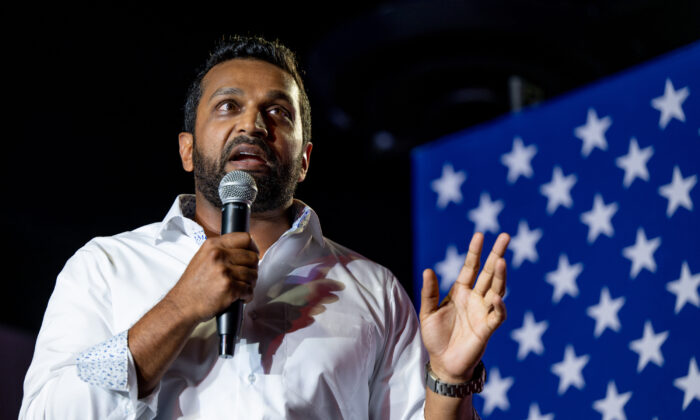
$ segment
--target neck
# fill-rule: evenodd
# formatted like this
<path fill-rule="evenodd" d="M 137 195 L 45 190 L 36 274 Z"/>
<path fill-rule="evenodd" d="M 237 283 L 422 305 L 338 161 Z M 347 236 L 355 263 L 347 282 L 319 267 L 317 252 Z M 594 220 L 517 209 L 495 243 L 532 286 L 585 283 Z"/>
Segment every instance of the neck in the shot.
<path fill-rule="evenodd" d="M 261 213 L 252 213 L 250 221 L 250 234 L 258 248 L 260 259 L 265 253 L 270 246 L 279 239 L 279 237 L 291 227 L 291 218 L 289 213 L 291 209 L 293 201 L 291 201 L 281 208 Z M 213 237 L 220 236 L 221 228 L 221 209 L 214 206 L 197 191 L 196 198 L 195 221 L 203 227 L 207 237 Z"/>

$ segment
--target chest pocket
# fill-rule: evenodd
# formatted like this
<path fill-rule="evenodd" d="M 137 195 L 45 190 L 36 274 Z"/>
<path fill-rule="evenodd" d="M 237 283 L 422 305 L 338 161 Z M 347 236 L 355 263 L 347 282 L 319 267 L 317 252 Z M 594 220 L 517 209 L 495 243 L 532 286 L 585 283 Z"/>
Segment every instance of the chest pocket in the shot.
<path fill-rule="evenodd" d="M 286 357 L 282 371 L 282 379 L 285 391 L 291 395 L 288 401 L 303 400 L 303 406 L 298 408 L 305 411 L 308 417 L 308 407 L 314 407 L 313 412 L 320 418 L 366 418 L 369 399 L 369 385 L 373 363 L 374 345 L 367 322 L 356 314 L 346 314 L 329 308 L 321 314 L 316 315 L 313 322 L 304 328 L 287 335 L 282 343 Z M 289 403 L 286 409 L 289 418 L 293 418 L 297 408 Z"/>

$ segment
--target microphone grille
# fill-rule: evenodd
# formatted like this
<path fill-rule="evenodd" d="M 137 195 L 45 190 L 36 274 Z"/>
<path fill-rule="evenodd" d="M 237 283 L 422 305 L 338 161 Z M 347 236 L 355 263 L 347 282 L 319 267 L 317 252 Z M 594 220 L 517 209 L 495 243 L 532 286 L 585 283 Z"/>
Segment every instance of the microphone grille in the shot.
<path fill-rule="evenodd" d="M 241 170 L 237 170 L 227 173 L 222 179 L 219 186 L 219 195 L 223 205 L 224 204 L 235 202 L 242 202 L 251 205 L 255 199 L 258 191 L 254 178 L 246 172 Z"/>

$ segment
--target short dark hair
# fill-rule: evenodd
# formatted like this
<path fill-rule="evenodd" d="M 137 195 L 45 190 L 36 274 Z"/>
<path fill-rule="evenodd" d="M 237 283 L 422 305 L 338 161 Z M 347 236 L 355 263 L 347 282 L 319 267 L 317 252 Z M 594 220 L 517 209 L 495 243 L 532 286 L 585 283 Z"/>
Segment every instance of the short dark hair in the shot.
<path fill-rule="evenodd" d="M 209 70 L 218 64 L 236 58 L 243 58 L 258 59 L 273 64 L 290 74 L 296 82 L 300 92 L 300 110 L 302 125 L 303 144 L 309 143 L 311 136 L 311 113 L 309 100 L 298 68 L 298 64 L 294 53 L 287 47 L 282 44 L 278 40 L 270 41 L 258 36 L 248 36 L 234 35 L 221 41 L 214 50 L 204 65 L 198 72 L 188 90 L 184 110 L 184 131 L 194 133 L 197 109 L 203 92 L 202 87 L 202 81 Z"/>

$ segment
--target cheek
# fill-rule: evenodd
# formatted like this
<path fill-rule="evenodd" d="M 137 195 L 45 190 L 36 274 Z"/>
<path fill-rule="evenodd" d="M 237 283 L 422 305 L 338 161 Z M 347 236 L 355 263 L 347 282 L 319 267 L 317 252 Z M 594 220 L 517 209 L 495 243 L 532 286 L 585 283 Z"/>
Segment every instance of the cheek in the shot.
<path fill-rule="evenodd" d="M 220 121 L 213 120 L 205 123 L 198 127 L 197 140 L 200 143 L 201 149 L 199 149 L 209 155 L 222 153 L 221 151 L 230 135 L 232 129 L 230 124 L 226 124 Z"/>
<path fill-rule="evenodd" d="M 231 131 L 232 124 L 227 124 L 223 121 L 213 119 L 202 126 L 202 133 L 209 139 L 215 142 L 221 138 L 223 134 Z M 227 137 L 223 137 L 224 139 Z"/>
<path fill-rule="evenodd" d="M 286 156 L 287 156 L 289 161 L 294 161 L 292 162 L 301 161 L 302 158 L 303 159 L 302 153 L 302 149 L 300 146 L 296 145 L 289 145 L 289 146 L 286 152 Z"/>

